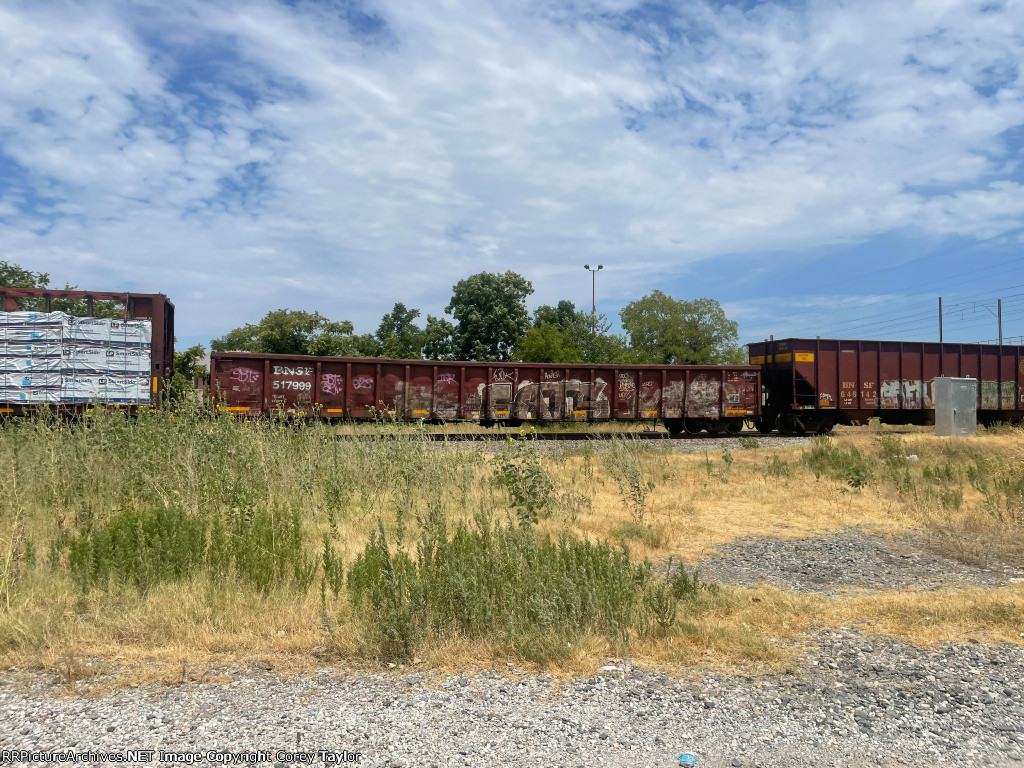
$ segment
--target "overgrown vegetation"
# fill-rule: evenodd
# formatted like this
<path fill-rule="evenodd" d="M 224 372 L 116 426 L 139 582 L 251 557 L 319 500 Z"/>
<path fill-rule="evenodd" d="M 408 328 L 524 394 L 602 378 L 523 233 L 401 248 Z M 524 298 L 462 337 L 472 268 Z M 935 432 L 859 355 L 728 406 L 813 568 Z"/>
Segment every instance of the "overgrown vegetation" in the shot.
<path fill-rule="evenodd" d="M 764 606 L 734 590 L 707 588 L 675 559 L 694 560 L 737 535 L 779 533 L 778 522 L 796 532 L 863 524 L 927 528 L 937 548 L 969 562 L 1024 559 L 1024 444 L 1016 431 L 964 440 L 872 433 L 814 439 L 809 447 L 687 453 L 658 450 L 629 438 L 572 449 L 539 450 L 524 434 L 490 452 L 440 448 L 385 418 L 368 430 L 379 440 L 338 441 L 336 425 L 237 420 L 191 409 L 186 401 L 175 411 L 125 415 L 97 412 L 74 424 L 43 417 L 6 422 L 0 429 L 0 655 L 77 670 L 79 655 L 98 657 L 269 652 L 303 653 L 404 664 L 428 657 L 441 665 L 454 654 L 572 666 L 619 653 L 665 659 L 696 658 L 707 650 L 744 660 L 777 660 L 781 651 L 769 639 L 789 632 Z M 820 606 L 803 607 L 784 620 L 793 628 L 812 621 Z M 786 611 L 786 598 L 774 596 L 771 609 Z"/>
<path fill-rule="evenodd" d="M 659 620 L 650 607 L 651 596 L 662 587 L 652 576 L 649 564 L 635 563 L 628 550 L 564 535 L 557 540 L 536 536 L 529 525 L 499 524 L 480 514 L 471 526 L 461 521 L 450 536 L 443 525 L 425 528 L 416 544 L 415 557 L 408 555 L 395 540 L 390 545 L 382 524 L 348 571 L 348 586 L 355 608 L 365 612 L 372 652 L 388 660 L 410 660 L 425 638 L 456 635 L 487 640 L 520 657 L 542 664 L 565 657 L 586 633 L 591 633 L 624 643 Z"/>

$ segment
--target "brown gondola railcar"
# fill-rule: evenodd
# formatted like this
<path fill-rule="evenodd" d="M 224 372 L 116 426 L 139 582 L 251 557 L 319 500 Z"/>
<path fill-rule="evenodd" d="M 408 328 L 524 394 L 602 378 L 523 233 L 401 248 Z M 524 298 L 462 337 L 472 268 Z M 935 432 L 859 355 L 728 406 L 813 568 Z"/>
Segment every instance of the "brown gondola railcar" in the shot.
<path fill-rule="evenodd" d="M 864 424 L 873 416 L 888 424 L 934 424 L 933 380 L 937 377 L 962 377 L 978 379 L 978 422 L 984 424 L 1020 421 L 1024 415 L 1024 346 L 887 341 L 836 340 L 792 338 L 749 344 L 750 363 L 761 366 L 766 398 L 757 425 L 762 432 L 777 429 L 784 432 L 826 432 L 835 424 Z"/>
<path fill-rule="evenodd" d="M 660 420 L 672 431 L 739 432 L 745 420 L 757 417 L 761 397 L 760 370 L 757 366 L 668 366 L 424 361 L 214 352 L 211 356 L 211 398 L 214 406 L 236 414 L 251 416 L 320 417 L 331 419 L 371 419 L 381 415 L 402 420 L 463 421 L 517 425 L 528 422 L 628 420 Z"/>

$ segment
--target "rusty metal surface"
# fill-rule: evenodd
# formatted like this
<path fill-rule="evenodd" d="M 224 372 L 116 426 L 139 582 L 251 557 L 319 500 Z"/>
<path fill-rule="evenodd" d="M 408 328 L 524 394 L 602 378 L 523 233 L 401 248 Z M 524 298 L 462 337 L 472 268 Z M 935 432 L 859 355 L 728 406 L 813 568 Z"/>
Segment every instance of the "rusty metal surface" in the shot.
<path fill-rule="evenodd" d="M 779 415 L 798 413 L 809 419 L 831 419 L 839 423 L 859 422 L 875 416 L 888 423 L 930 423 L 934 416 L 933 380 L 940 376 L 978 379 L 978 409 L 980 421 L 1017 420 L 1024 417 L 1024 347 L 918 342 L 808 339 L 783 339 L 749 345 L 750 362 L 762 366 L 762 377 L 768 393 L 766 412 Z"/>
<path fill-rule="evenodd" d="M 151 353 L 151 366 L 152 394 L 158 396 L 164 391 L 165 383 L 174 373 L 174 304 L 163 294 L 149 294 L 129 292 L 35 289 L 0 287 L 0 311 L 14 311 L 18 309 L 17 298 L 44 299 L 48 312 L 52 299 L 85 299 L 90 307 L 92 301 L 114 301 L 124 304 L 124 319 L 138 320 L 147 319 L 152 321 Z M 4 404 L 3 409 L 15 415 L 30 410 L 13 404 Z"/>
<path fill-rule="evenodd" d="M 290 356 L 219 352 L 211 354 L 211 397 L 217 406 L 238 414 L 364 419 L 380 416 L 405 420 L 465 420 L 489 422 L 631 419 L 694 419 L 735 422 L 756 415 L 760 402 L 759 369 L 751 366 L 595 366 L 522 363 L 453 362 Z"/>

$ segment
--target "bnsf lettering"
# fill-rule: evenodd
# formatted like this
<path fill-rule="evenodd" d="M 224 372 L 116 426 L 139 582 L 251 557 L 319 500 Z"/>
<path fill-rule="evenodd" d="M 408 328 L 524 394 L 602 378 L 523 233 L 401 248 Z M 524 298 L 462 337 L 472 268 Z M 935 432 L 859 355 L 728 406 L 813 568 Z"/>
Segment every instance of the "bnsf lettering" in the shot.
<path fill-rule="evenodd" d="M 298 366 L 296 367 L 284 366 L 279 366 L 275 365 L 273 368 L 273 374 L 276 376 L 313 376 L 313 367 Z"/>

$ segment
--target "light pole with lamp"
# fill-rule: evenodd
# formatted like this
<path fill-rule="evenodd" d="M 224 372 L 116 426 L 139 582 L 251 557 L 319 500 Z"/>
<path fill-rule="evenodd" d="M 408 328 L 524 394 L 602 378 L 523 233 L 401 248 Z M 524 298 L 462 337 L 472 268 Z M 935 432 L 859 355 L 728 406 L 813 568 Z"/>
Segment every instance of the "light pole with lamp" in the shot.
<path fill-rule="evenodd" d="M 603 269 L 603 265 L 599 264 L 596 269 L 592 269 L 589 264 L 585 264 L 584 268 L 591 272 L 592 276 L 592 315 L 596 315 L 596 272 Z"/>

